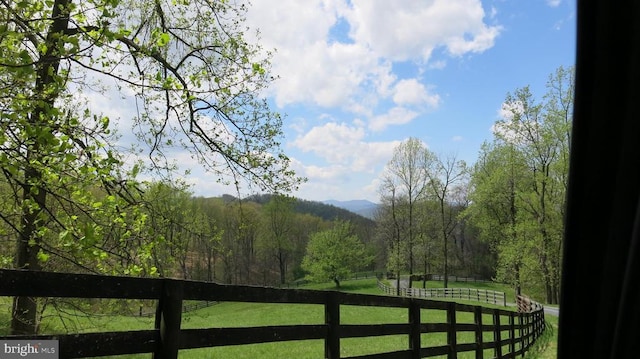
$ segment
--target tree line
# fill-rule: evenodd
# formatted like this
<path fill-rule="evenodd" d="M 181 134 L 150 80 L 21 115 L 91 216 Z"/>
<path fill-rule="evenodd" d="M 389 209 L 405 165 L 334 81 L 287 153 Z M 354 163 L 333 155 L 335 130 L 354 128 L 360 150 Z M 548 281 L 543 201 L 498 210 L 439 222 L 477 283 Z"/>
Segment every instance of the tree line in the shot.
<path fill-rule="evenodd" d="M 227 195 L 209 198 L 194 196 L 189 187 L 171 182 L 155 182 L 140 183 L 136 204 L 112 219 L 113 211 L 101 211 L 102 207 L 111 208 L 113 204 L 102 204 L 117 199 L 94 189 L 94 210 L 90 217 L 78 212 L 74 223 L 84 235 L 78 237 L 69 232 L 48 230 L 41 240 L 38 255 L 38 270 L 61 272 L 95 273 L 149 277 L 163 277 L 210 281 L 231 284 L 275 286 L 287 285 L 297 279 L 335 282 L 337 286 L 355 270 L 374 270 L 375 243 L 372 239 L 374 222 L 351 212 L 317 202 L 306 201 L 280 194 L 270 195 L 255 195 L 244 198 Z M 15 234 L 4 222 L 0 227 L 3 234 L 0 246 L 3 268 L 15 268 Z M 57 305 L 54 300 L 31 299 L 38 310 L 33 318 L 33 331 L 37 331 L 40 320 L 47 306 Z"/>
<path fill-rule="evenodd" d="M 388 270 L 398 275 L 402 272 L 418 274 L 443 273 L 445 288 L 451 268 L 463 275 L 489 275 L 499 281 L 511 284 L 518 295 L 523 290 L 540 295 L 546 302 L 555 304 L 559 302 L 563 228 L 571 136 L 571 123 L 573 108 L 574 68 L 559 67 L 548 79 L 545 94 L 537 101 L 527 85 L 508 94 L 502 106 L 500 119 L 493 125 L 493 139 L 483 144 L 476 162 L 471 167 L 451 154 L 436 154 L 417 138 L 410 138 L 399 145 L 386 167 L 380 189 L 382 208 L 377 217 L 377 233 L 388 250 L 386 260 Z"/>

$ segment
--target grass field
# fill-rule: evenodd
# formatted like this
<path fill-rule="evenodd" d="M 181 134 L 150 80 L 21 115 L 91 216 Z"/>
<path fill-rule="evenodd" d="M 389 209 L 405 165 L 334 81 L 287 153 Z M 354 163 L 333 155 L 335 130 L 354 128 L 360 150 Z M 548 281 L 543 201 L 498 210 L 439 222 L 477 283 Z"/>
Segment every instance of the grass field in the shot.
<path fill-rule="evenodd" d="M 238 327 L 270 325 L 319 324 L 324 323 L 324 310 L 322 305 L 304 305 L 226 302 L 183 314 L 182 328 Z M 274 358 L 323 358 L 324 344 L 322 340 L 310 340 L 187 350 L 180 351 L 180 358 L 231 358 L 235 359 Z M 153 328 L 154 318 L 112 315 L 84 316 L 71 309 L 62 317 L 67 319 L 63 321 L 59 316 L 48 316 L 42 323 L 43 332 L 51 333 L 62 332 L 87 332 L 141 330 Z M 346 324 L 407 323 L 407 310 L 402 308 L 384 308 L 353 306 L 341 306 L 341 321 Z M 406 349 L 408 345 L 407 335 L 371 338 L 342 339 L 341 344 L 341 356 L 352 356 Z M 531 351 L 525 358 L 532 359 L 546 359 L 555 358 L 555 350 L 557 338 L 557 318 L 548 318 L 552 330 L 546 332 L 536 350 Z M 343 281 L 340 290 L 349 292 L 381 295 L 374 279 Z M 8 332 L 10 305 L 9 298 L 0 298 L 0 333 L 4 334 Z M 446 344 L 446 335 L 442 333 L 422 334 L 423 346 L 436 346 Z M 490 283 L 458 283 L 452 282 L 450 287 L 464 287 L 505 291 L 502 285 Z M 446 322 L 445 311 L 423 310 L 421 314 L 424 322 Z M 333 283 L 305 285 L 303 289 L 328 290 L 335 290 Z M 473 323 L 473 318 L 470 313 L 458 313 L 457 318 L 458 323 Z M 459 333 L 458 343 L 474 342 L 473 333 Z M 117 358 L 149 358 L 149 354 L 139 355 L 118 356 Z M 474 353 L 459 353 L 459 358 L 475 358 Z M 486 350 L 485 357 L 492 357 L 492 350 Z M 491 333 L 485 333 L 487 341 L 492 339 Z M 432 287 L 438 286 L 438 282 L 429 282 Z M 478 305 L 474 301 L 464 303 Z M 488 315 L 483 321 L 490 322 Z"/>

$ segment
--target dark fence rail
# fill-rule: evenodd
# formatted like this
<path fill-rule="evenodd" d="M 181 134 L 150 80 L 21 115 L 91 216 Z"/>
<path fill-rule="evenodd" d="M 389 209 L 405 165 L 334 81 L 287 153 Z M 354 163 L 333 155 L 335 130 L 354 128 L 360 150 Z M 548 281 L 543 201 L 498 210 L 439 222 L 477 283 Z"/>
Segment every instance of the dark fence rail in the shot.
<path fill-rule="evenodd" d="M 398 290 L 394 287 L 388 286 L 378 280 L 378 287 L 387 294 L 392 295 L 399 295 L 405 297 L 428 298 L 443 298 L 476 301 L 492 304 L 506 306 L 506 296 L 504 292 L 489 290 L 466 288 L 401 288 Z"/>
<path fill-rule="evenodd" d="M 338 292 L 225 285 L 205 282 L 170 279 L 122 277 L 9 270 L 0 270 L 0 296 L 138 299 L 159 299 L 154 329 L 136 331 L 69 334 L 4 336 L 0 339 L 25 340 L 32 339 L 45 340 L 49 339 L 58 340 L 60 358 L 74 358 L 143 353 L 153 353 L 155 358 L 177 358 L 179 350 L 184 349 L 313 339 L 325 341 L 325 358 L 340 358 L 340 340 L 346 338 L 370 337 L 392 335 L 407 335 L 408 345 L 406 350 L 351 357 L 356 358 L 420 358 L 444 355 L 455 359 L 460 352 L 475 352 L 475 358 L 484 358 L 484 349 L 494 350 L 493 358 L 514 358 L 528 350 L 544 330 L 544 313 L 542 309 L 526 313 L 415 298 L 367 295 Z M 231 328 L 181 329 L 182 300 L 314 304 L 324 306 L 325 320 L 321 325 L 289 325 Z M 356 325 L 341 324 L 339 307 L 343 305 L 406 308 L 408 312 L 408 323 Z M 421 333 L 446 333 L 447 345 L 422 347 Z M 423 323 L 420 309 L 432 309 L 446 312 L 446 323 Z M 476 334 L 474 343 L 458 343 L 456 334 L 465 332 Z M 458 312 L 472 313 L 475 323 L 457 323 Z M 493 333 L 493 341 L 484 340 L 484 333 Z M 491 322 L 483 322 L 483 314 L 492 316 Z"/>

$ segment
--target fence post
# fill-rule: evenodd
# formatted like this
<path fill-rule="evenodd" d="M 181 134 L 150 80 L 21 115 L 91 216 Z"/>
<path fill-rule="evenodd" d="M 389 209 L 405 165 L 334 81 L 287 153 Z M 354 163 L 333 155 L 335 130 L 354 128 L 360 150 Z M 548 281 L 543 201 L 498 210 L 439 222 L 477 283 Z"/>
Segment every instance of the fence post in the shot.
<path fill-rule="evenodd" d="M 528 349 L 530 345 L 530 313 L 524 313 L 524 319 L 525 323 L 524 328 L 525 332 L 524 337 L 524 344 L 526 349 Z"/>
<path fill-rule="evenodd" d="M 448 359 L 457 359 L 457 348 L 456 315 L 456 302 L 448 302 L 447 311 L 447 325 L 448 323 L 447 339 L 448 347 L 449 345 Z"/>
<path fill-rule="evenodd" d="M 544 310 L 542 309 L 537 309 L 538 332 L 536 338 L 536 339 L 540 337 L 541 336 L 543 332 L 545 327 L 544 316 Z"/>
<path fill-rule="evenodd" d="M 476 327 L 475 336 L 476 348 L 475 359 L 483 359 L 483 335 L 482 312 L 482 307 L 478 306 L 474 306 L 474 320 Z"/>
<path fill-rule="evenodd" d="M 409 306 L 409 319 L 410 329 L 409 346 L 411 353 L 411 358 L 420 359 L 421 343 L 421 308 L 419 304 L 415 299 L 411 299 Z"/>
<path fill-rule="evenodd" d="M 524 314 L 522 313 L 518 313 L 518 320 L 520 324 L 520 350 L 522 350 L 523 355 L 526 348 L 527 338 L 525 334 L 526 333 L 525 322 Z"/>
<path fill-rule="evenodd" d="M 534 342 L 537 340 L 538 334 L 538 324 L 537 313 L 533 312 L 532 315 L 532 342 Z"/>
<path fill-rule="evenodd" d="M 328 328 L 327 338 L 325 340 L 325 359 L 340 359 L 340 335 L 339 331 L 340 321 L 340 308 L 336 292 L 327 292 L 327 297 L 325 305 L 325 323 Z"/>
<path fill-rule="evenodd" d="M 180 330 L 182 311 L 183 287 L 183 283 L 177 280 L 165 279 L 163 282 L 163 291 L 158 303 L 156 314 L 155 326 L 160 332 L 158 345 L 153 355 L 153 359 L 177 359 L 180 343 Z"/>
<path fill-rule="evenodd" d="M 511 313 L 509 316 L 509 322 L 510 342 L 510 350 L 511 356 L 515 358 L 515 351 L 516 353 L 515 344 L 515 313 Z"/>
<path fill-rule="evenodd" d="M 500 315 L 498 310 L 494 308 L 493 315 L 494 333 L 495 353 L 495 357 L 497 358 L 501 358 L 502 356 L 501 336 L 500 319 Z"/>

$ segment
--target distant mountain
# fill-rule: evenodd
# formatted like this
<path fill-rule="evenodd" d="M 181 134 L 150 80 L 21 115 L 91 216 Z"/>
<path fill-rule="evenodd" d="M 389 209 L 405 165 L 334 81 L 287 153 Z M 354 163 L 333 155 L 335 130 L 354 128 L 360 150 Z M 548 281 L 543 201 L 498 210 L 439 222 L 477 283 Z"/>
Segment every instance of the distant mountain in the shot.
<path fill-rule="evenodd" d="M 368 218 L 373 219 L 376 211 L 379 205 L 367 200 L 357 200 L 343 201 L 331 200 L 327 200 L 322 202 L 323 203 L 345 209 L 352 212 Z"/>
<path fill-rule="evenodd" d="M 365 215 L 345 208 L 341 206 L 326 203 L 317 201 L 312 201 L 295 198 L 294 211 L 298 213 L 308 213 L 319 217 L 325 220 L 330 221 L 338 219 L 343 220 L 347 220 L 354 223 L 370 226 L 373 224 L 373 216 Z M 273 195 L 268 194 L 258 194 L 250 196 L 244 199 L 263 205 L 268 203 L 272 196 Z M 376 205 L 370 202 L 369 203 Z"/>

